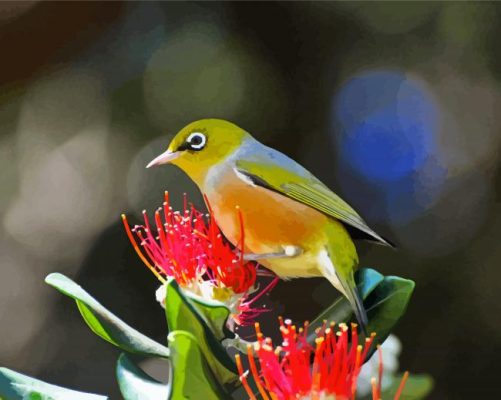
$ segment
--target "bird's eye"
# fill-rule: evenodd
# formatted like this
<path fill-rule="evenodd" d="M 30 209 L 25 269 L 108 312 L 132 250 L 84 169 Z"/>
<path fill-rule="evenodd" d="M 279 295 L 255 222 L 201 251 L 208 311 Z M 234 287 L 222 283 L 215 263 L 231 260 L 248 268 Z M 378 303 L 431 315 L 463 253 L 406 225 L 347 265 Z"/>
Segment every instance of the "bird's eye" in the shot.
<path fill-rule="evenodd" d="M 206 136 L 202 133 L 198 132 L 194 132 L 189 135 L 189 136 L 186 141 L 190 149 L 197 151 L 201 150 L 205 147 L 207 140 Z"/>

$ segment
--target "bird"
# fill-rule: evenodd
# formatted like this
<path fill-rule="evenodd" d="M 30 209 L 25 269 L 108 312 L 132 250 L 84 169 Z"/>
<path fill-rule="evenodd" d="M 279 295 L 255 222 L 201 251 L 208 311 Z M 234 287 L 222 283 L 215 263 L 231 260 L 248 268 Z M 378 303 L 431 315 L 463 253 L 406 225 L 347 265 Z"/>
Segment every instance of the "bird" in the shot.
<path fill-rule="evenodd" d="M 220 119 L 202 119 L 190 123 L 174 135 L 167 149 L 148 164 L 147 168 L 167 164 L 175 165 L 185 172 L 199 188 L 224 236 L 235 246 L 239 243 L 242 218 L 245 229 L 243 256 L 246 260 L 255 260 L 283 279 L 314 277 L 324 277 L 347 299 L 363 332 L 367 333 L 368 317 L 354 279 L 354 273 L 358 267 L 359 261 L 354 239 L 364 239 L 393 247 L 392 243 L 373 231 L 354 209 L 304 167 L 284 154 L 259 142 L 250 133 L 231 122 Z"/>

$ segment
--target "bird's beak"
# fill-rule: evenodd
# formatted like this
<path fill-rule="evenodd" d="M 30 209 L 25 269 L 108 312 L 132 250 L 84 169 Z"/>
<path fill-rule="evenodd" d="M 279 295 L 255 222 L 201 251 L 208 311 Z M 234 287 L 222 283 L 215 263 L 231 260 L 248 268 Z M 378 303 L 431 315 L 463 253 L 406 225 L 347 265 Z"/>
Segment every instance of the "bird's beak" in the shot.
<path fill-rule="evenodd" d="M 151 161 L 150 161 L 146 167 L 147 168 L 164 164 L 169 163 L 176 159 L 177 158 L 181 155 L 181 152 L 177 151 L 171 152 L 173 151 L 168 150 L 158 156 Z"/>

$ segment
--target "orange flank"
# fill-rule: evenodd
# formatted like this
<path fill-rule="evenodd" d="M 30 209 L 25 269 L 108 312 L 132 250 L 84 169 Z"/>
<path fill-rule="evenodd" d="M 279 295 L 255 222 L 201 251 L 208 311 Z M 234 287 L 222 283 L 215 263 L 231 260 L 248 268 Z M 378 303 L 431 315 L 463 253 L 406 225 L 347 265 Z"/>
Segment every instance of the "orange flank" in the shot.
<path fill-rule="evenodd" d="M 268 189 L 257 186 L 253 186 L 242 180 L 230 169 L 224 176 L 219 176 L 217 189 L 212 187 L 207 181 L 205 195 L 219 226 L 224 234 L 234 245 L 238 245 L 241 234 L 239 217 L 241 213 L 245 230 L 245 253 L 262 254 L 283 252 L 285 246 L 293 246 L 301 250 L 301 255 L 289 258 L 262 259 L 258 261 L 282 278 L 299 277 L 314 277 L 324 275 L 319 267 L 318 253 L 324 248 L 322 246 L 335 236 L 341 241 L 349 237 L 341 223 L 308 206 Z"/>
<path fill-rule="evenodd" d="M 282 246 L 292 245 L 300 247 L 307 251 L 307 242 L 315 242 L 315 237 L 322 233 L 320 227 L 328 223 L 328 217 L 315 209 L 270 190 L 243 182 L 232 170 L 222 178 L 218 185 L 218 190 L 209 190 L 207 194 L 210 204 L 218 218 L 217 222 L 224 233 L 233 243 L 237 242 L 240 234 L 237 207 L 240 208 L 244 221 L 246 242 L 246 251 L 258 254 L 283 251 Z"/>

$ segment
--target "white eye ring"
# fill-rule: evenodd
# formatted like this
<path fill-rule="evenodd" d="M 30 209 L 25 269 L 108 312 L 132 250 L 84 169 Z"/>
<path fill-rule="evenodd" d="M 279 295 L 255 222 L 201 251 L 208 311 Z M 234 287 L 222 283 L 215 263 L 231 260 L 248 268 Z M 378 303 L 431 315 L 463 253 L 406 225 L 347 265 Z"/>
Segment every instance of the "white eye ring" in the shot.
<path fill-rule="evenodd" d="M 200 150 L 205 147 L 207 140 L 206 136 L 202 133 L 198 132 L 193 132 L 188 136 L 187 141 L 187 142 L 190 147 L 191 148 L 195 150 Z M 192 143 L 192 139 L 196 138 L 200 139 L 200 143 L 195 143 L 197 144 Z"/>

